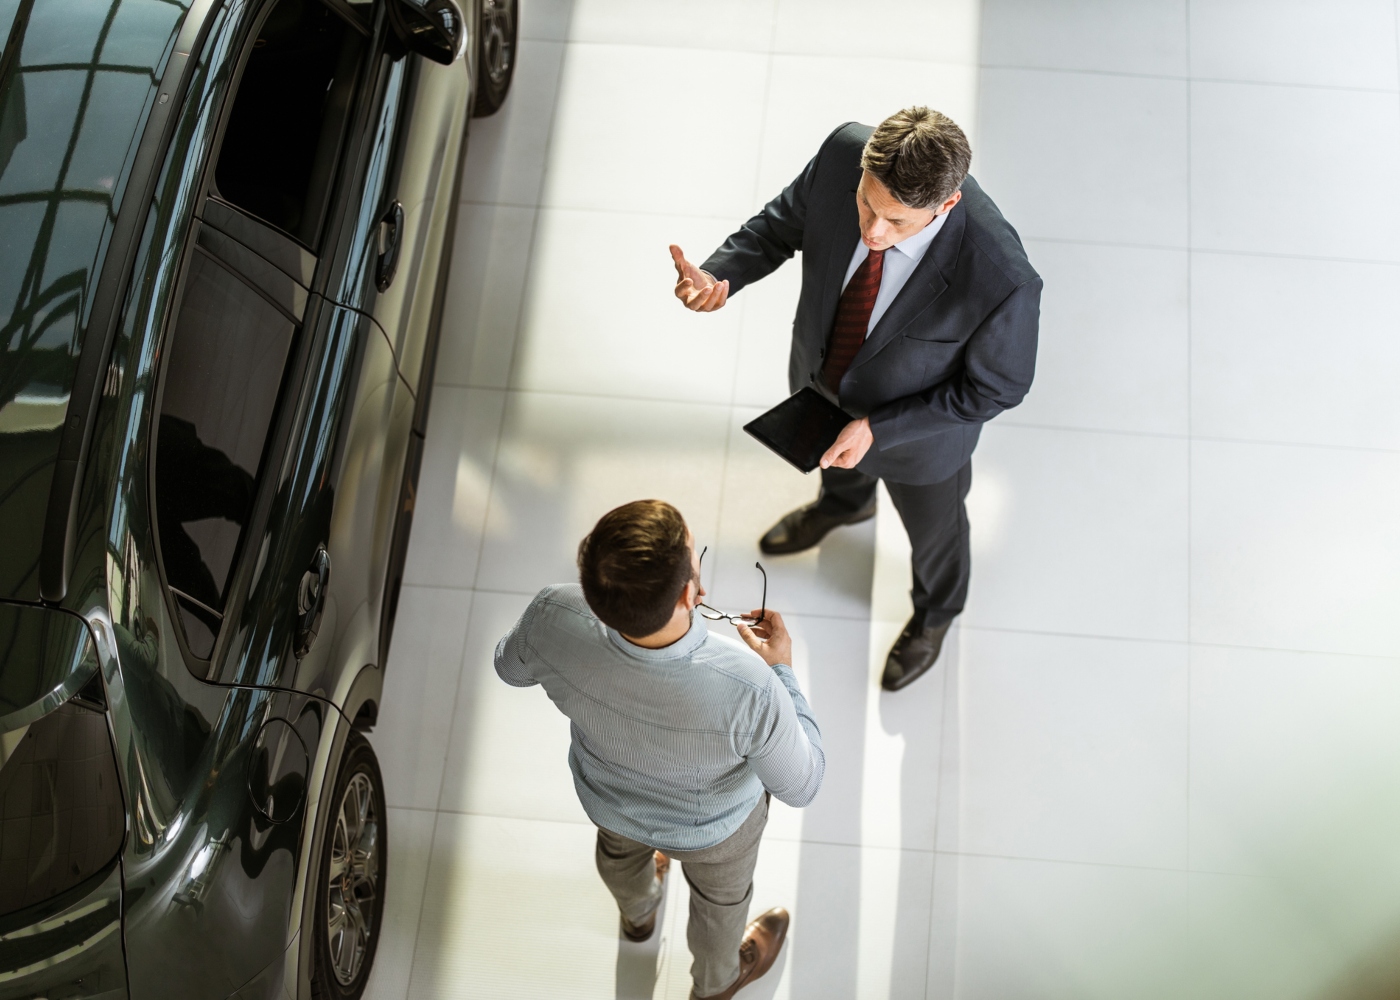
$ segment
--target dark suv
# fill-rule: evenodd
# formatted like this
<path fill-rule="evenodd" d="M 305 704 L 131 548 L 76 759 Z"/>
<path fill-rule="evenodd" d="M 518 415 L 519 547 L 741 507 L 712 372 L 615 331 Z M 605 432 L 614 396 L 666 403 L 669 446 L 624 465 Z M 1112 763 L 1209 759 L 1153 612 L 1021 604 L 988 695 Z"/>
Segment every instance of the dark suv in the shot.
<path fill-rule="evenodd" d="M 354 998 L 363 991 L 381 929 L 386 871 L 386 815 L 380 771 L 363 732 L 375 723 L 413 508 L 469 115 L 496 111 L 511 81 L 517 9 L 508 0 L 0 0 L 0 601 L 0 997 Z"/>

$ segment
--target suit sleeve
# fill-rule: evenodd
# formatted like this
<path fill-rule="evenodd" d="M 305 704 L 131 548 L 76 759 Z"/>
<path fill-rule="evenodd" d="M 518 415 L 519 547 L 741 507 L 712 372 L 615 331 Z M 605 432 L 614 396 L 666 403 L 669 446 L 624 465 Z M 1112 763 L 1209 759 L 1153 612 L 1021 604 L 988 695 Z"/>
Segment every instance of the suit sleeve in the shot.
<path fill-rule="evenodd" d="M 957 425 L 980 424 L 1019 404 L 1031 386 L 1034 373 L 1042 280 L 1037 276 L 1016 287 L 981 324 L 968 340 L 962 371 L 918 393 L 891 401 L 868 414 L 877 449 L 884 449 L 914 441 Z"/>
<path fill-rule="evenodd" d="M 832 139 L 851 123 L 844 123 L 830 134 L 818 152 L 799 175 L 777 196 L 733 234 L 700 266 L 720 281 L 729 280 L 731 294 L 771 273 L 802 249 L 810 195 L 821 159 Z"/>

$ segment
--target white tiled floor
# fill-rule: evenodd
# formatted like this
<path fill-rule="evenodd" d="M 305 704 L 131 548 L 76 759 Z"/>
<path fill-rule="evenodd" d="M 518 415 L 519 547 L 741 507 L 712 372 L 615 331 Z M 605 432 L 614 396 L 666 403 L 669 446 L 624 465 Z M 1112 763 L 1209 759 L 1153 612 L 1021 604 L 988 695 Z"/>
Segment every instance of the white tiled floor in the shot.
<path fill-rule="evenodd" d="M 505 687 L 491 669 L 492 647 L 539 586 L 572 577 L 576 541 L 609 506 L 646 495 L 676 502 L 706 545 L 706 584 L 724 605 L 757 599 L 757 535 L 816 488 L 743 435 L 741 424 L 785 395 L 787 336 L 800 275 L 790 264 L 712 316 L 690 316 L 671 299 L 670 241 L 698 260 L 797 171 L 832 127 L 922 101 L 953 114 L 973 138 L 973 172 L 1019 230 L 1045 282 L 1037 383 L 1025 403 L 985 429 L 970 499 L 975 564 L 969 606 L 932 675 L 896 696 L 879 692 L 876 673 L 907 612 L 907 545 L 885 497 L 877 521 L 833 534 L 816 552 L 768 561 L 770 603 L 792 614 L 797 672 L 825 730 L 827 784 L 806 811 L 775 804 L 756 879 L 754 909 L 788 905 L 794 930 L 777 967 L 743 997 L 812 1000 L 1393 996 L 1400 904 L 1400 364 L 1400 33 L 1390 0 L 801 0 L 525 0 L 519 71 L 502 113 L 474 123 L 415 531 L 376 742 L 391 800 L 389 910 L 368 997 L 685 998 L 689 984 L 684 881 L 672 881 L 658 936 L 643 947 L 622 942 L 565 761 L 569 727 L 540 691 Z"/>

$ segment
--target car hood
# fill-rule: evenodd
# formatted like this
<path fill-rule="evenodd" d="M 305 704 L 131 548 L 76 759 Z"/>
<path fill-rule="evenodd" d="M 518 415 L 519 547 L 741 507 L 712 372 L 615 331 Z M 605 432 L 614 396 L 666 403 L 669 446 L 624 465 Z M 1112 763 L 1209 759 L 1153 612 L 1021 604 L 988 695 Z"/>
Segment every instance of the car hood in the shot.
<path fill-rule="evenodd" d="M 138 142 L 186 7 L 166 0 L 107 0 L 79 4 L 68 0 L 0 0 L 0 233 L 0 598 L 37 601 L 39 552 L 51 478 L 85 333 L 87 314 Z"/>
<path fill-rule="evenodd" d="M 0 735 L 26 726 L 65 702 L 85 686 L 98 669 L 95 645 L 85 622 L 74 614 L 44 607 L 0 602 Z"/>

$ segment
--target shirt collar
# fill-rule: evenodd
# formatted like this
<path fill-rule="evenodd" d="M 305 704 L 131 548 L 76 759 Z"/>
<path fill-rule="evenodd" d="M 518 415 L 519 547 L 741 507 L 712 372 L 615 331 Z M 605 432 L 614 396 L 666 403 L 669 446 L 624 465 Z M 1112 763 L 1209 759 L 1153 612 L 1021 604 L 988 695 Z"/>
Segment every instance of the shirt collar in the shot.
<path fill-rule="evenodd" d="M 693 613 L 690 629 L 685 635 L 670 645 L 656 649 L 652 649 L 635 644 L 626 639 L 622 634 L 610 626 L 605 626 L 610 639 L 615 646 L 629 656 L 634 658 L 652 662 L 672 660 L 688 657 L 708 638 L 709 632 L 702 617 L 698 614 Z"/>
<path fill-rule="evenodd" d="M 933 220 L 921 230 L 897 244 L 892 245 L 891 249 L 897 250 L 916 264 L 919 262 L 934 238 L 946 222 L 950 212 L 944 212 Z"/>

